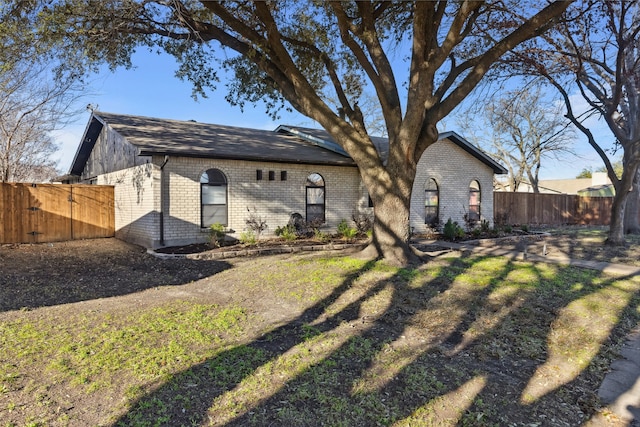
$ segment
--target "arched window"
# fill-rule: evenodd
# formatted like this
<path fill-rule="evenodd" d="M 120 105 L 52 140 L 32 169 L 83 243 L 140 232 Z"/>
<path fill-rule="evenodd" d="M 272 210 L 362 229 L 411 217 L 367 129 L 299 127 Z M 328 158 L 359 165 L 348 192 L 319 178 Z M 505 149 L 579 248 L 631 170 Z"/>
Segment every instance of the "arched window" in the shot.
<path fill-rule="evenodd" d="M 201 187 L 201 227 L 208 227 L 213 224 L 218 223 L 226 226 L 228 221 L 227 216 L 227 180 L 224 174 L 219 169 L 210 169 L 203 173 L 200 179 Z"/>
<path fill-rule="evenodd" d="M 434 179 L 429 179 L 425 186 L 425 223 L 434 226 L 439 223 L 439 189 L 437 183 Z"/>
<path fill-rule="evenodd" d="M 472 180 L 469 186 L 469 209 L 468 218 L 469 222 L 479 222 L 481 213 L 480 209 L 481 205 L 481 192 L 479 182 L 476 180 Z"/>
<path fill-rule="evenodd" d="M 323 177 L 317 173 L 312 173 L 307 177 L 306 184 L 306 222 L 318 222 L 325 223 L 325 183 Z"/>

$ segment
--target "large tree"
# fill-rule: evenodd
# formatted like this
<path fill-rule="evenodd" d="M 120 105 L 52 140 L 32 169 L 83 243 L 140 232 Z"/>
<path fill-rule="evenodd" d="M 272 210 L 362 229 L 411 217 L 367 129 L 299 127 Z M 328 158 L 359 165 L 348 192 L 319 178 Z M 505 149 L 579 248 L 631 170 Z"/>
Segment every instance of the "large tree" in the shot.
<path fill-rule="evenodd" d="M 624 232 L 640 232 L 638 221 L 640 147 L 640 3 L 636 0 L 596 0 L 583 2 L 581 8 L 574 9 L 574 17 L 565 21 L 546 37 L 544 44 L 539 44 L 537 49 L 529 49 L 526 56 L 518 56 L 516 61 L 527 66 L 532 71 L 547 78 L 557 89 L 565 101 L 568 117 L 583 134 L 602 159 L 616 192 L 612 206 L 612 218 L 607 243 L 615 245 L 625 244 Z M 622 148 L 623 170 L 621 176 L 617 176 L 609 153 L 616 150 L 606 151 L 611 141 L 598 141 L 585 119 L 594 113 L 602 118 L 611 131 L 614 148 Z M 580 107 L 585 101 L 590 111 L 584 113 Z"/>
<path fill-rule="evenodd" d="M 43 50 L 44 46 L 36 42 L 37 34 L 31 26 L 36 18 L 32 10 L 24 10 L 25 3 L 11 4 L 5 1 L 0 6 L 0 182 L 41 182 L 49 180 L 59 174 L 57 163 L 51 157 L 59 149 L 51 133 L 67 122 L 65 121 L 73 115 L 71 107 L 76 99 L 79 88 L 77 74 L 70 74 L 57 67 L 58 62 L 51 52 Z"/>
<path fill-rule="evenodd" d="M 139 46 L 161 49 L 175 56 L 180 64 L 178 75 L 193 82 L 195 92 L 204 94 L 208 88 L 215 87 L 221 68 L 231 73 L 228 99 L 235 104 L 270 99 L 269 107 L 275 108 L 283 102 L 319 123 L 355 161 L 375 206 L 374 232 L 367 254 L 404 265 L 413 257 L 409 243 L 409 204 L 418 161 L 423 153 L 438 137 L 437 124 L 468 96 L 498 59 L 524 41 L 537 36 L 550 27 L 569 5 L 565 0 L 543 4 L 502 1 L 435 1 L 413 2 L 363 1 L 171 1 L 61 0 L 40 11 L 41 43 L 58 43 L 59 52 L 69 57 L 68 63 L 85 68 L 105 60 L 112 66 L 129 66 L 132 52 Z M 366 90 L 374 91 L 380 104 L 389 140 L 389 158 L 383 158 L 372 143 L 358 101 Z M 330 107 L 329 99 L 339 99 L 340 111 Z M 82 52 L 82 64 L 77 60 Z"/>
<path fill-rule="evenodd" d="M 571 125 L 562 114 L 562 106 L 552 100 L 545 99 L 546 93 L 540 85 L 536 85 L 502 92 L 496 96 L 469 109 L 460 124 L 464 133 L 472 136 L 476 143 L 507 167 L 510 191 L 517 191 L 521 183 L 529 183 L 535 193 L 539 193 L 539 173 L 543 160 L 555 159 L 559 160 L 573 153 L 572 146 L 574 132 L 567 126 Z"/>

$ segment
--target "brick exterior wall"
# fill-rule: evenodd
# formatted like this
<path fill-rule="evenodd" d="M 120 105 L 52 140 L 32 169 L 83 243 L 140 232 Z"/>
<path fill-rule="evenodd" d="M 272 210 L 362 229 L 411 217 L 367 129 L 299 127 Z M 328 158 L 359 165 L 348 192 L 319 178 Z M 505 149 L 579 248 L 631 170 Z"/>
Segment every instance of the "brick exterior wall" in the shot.
<path fill-rule="evenodd" d="M 98 184 L 114 185 L 115 223 L 115 236 L 120 239 L 146 247 L 157 247 L 159 242 L 160 180 L 160 168 L 156 165 L 149 163 L 123 170 L 98 176 Z"/>
<path fill-rule="evenodd" d="M 306 214 L 306 178 L 313 173 L 319 173 L 325 180 L 325 229 L 332 232 L 342 219 L 350 220 L 355 211 L 372 214 L 373 209 L 368 207 L 368 193 L 361 180 L 357 168 L 348 167 L 174 157 L 154 156 L 150 162 L 97 176 L 97 184 L 115 185 L 116 237 L 146 247 L 173 246 L 208 241 L 208 229 L 201 227 L 201 196 L 200 177 L 207 169 L 216 168 L 223 172 L 227 180 L 228 228 L 232 230 L 231 236 L 238 237 L 247 227 L 245 221 L 252 212 L 266 221 L 268 227 L 264 235 L 272 235 L 277 227 L 286 225 L 292 213 Z M 424 223 L 425 185 L 430 178 L 436 179 L 439 189 L 439 217 L 442 224 L 449 218 L 464 226 L 464 214 L 468 211 L 469 185 L 472 180 L 478 180 L 481 190 L 481 218 L 493 223 L 493 170 L 453 143 L 445 140 L 437 142 L 427 149 L 419 163 L 413 190 L 410 214 L 410 225 L 413 231 L 419 233 L 427 230 Z M 103 170 L 113 170 L 113 165 L 109 166 L 109 157 L 103 159 L 99 154 L 105 151 L 102 146 L 112 141 L 129 144 L 112 136 L 106 139 L 103 135 L 100 149 L 92 154 L 92 167 L 85 170 L 84 179 L 88 180 L 98 164 L 107 163 Z M 262 170 L 262 180 L 257 180 L 256 170 Z M 286 171 L 286 180 L 281 180 L 281 171 Z M 270 170 L 274 173 L 275 180 L 269 180 Z"/>
<path fill-rule="evenodd" d="M 425 232 L 428 228 L 425 224 L 425 186 L 430 178 L 435 179 L 439 190 L 439 218 L 441 223 L 446 223 L 449 218 L 465 227 L 464 214 L 468 212 L 469 198 L 469 185 L 474 179 L 480 183 L 481 196 L 480 211 L 481 219 L 493 224 L 493 170 L 455 144 L 445 140 L 441 140 L 430 146 L 425 152 L 419 162 L 413 188 L 410 216 L 410 225 L 415 233 Z"/>
<path fill-rule="evenodd" d="M 231 235 L 237 238 L 247 229 L 246 220 L 251 212 L 265 220 L 268 226 L 263 235 L 272 235 L 277 227 L 286 225 L 292 213 L 296 212 L 306 217 L 305 193 L 306 178 L 313 173 L 319 173 L 325 180 L 325 211 L 326 223 L 323 228 L 334 229 L 342 219 L 350 220 L 352 214 L 363 194 L 357 169 L 353 167 L 323 166 L 229 160 L 219 160 L 179 157 L 171 157 L 163 169 L 163 197 L 165 201 L 164 222 L 165 226 L 165 246 L 177 245 L 198 241 L 205 241 L 207 237 L 207 229 L 201 227 L 200 177 L 208 169 L 215 168 L 223 172 L 227 179 L 228 228 L 234 231 Z M 257 170 L 262 170 L 262 180 L 257 180 Z M 269 171 L 274 171 L 275 180 L 269 180 Z M 281 180 L 281 171 L 286 171 L 286 181 Z"/>

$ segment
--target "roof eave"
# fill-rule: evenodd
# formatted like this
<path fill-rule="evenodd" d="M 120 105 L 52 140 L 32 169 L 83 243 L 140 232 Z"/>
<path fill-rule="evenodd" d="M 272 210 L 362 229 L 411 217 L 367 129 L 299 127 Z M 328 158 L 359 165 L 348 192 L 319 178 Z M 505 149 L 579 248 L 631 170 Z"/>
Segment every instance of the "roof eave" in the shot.
<path fill-rule="evenodd" d="M 84 132 L 81 141 L 75 154 L 69 170 L 68 175 L 80 176 L 82 173 L 96 141 L 104 126 L 104 122 L 94 113 L 92 113 Z"/>
<path fill-rule="evenodd" d="M 236 160 L 243 161 L 262 162 L 284 164 L 301 164 L 314 165 L 337 166 L 356 167 L 355 163 L 350 159 L 345 158 L 345 162 L 340 162 L 328 160 L 313 160 L 315 161 L 300 159 L 280 159 L 260 157 L 227 155 L 178 152 L 169 150 L 155 149 L 147 147 L 138 147 L 138 156 L 151 156 L 156 155 L 163 156 L 196 158 L 209 159 Z"/>

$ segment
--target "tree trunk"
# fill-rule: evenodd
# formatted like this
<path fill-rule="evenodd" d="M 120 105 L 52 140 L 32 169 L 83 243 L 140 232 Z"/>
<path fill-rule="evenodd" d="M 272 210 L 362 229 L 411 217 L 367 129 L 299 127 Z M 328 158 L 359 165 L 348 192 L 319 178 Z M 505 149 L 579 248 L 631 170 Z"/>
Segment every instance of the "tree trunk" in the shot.
<path fill-rule="evenodd" d="M 627 201 L 631 193 L 633 183 L 636 177 L 638 166 L 637 162 L 630 162 L 627 169 L 623 171 L 622 176 L 615 186 L 616 193 L 614 197 L 612 205 L 610 230 L 608 237 L 605 243 L 608 245 L 620 246 L 625 244 L 624 231 L 625 233 L 625 213 L 627 205 Z"/>
<path fill-rule="evenodd" d="M 639 216 L 640 208 L 640 167 L 636 173 L 632 189 L 626 202 L 624 226 L 626 234 L 640 234 L 640 214 Z"/>
<path fill-rule="evenodd" d="M 400 266 L 404 266 L 409 264 L 416 259 L 409 244 L 410 233 L 409 226 L 409 200 L 403 200 L 395 195 L 388 195 L 374 204 L 374 220 L 372 242 L 364 249 L 363 254 L 368 258 L 383 259 L 390 264 Z"/>
<path fill-rule="evenodd" d="M 368 246 L 360 254 L 368 259 L 383 259 L 390 264 L 398 266 L 405 266 L 419 260 L 409 244 L 410 234 L 409 218 L 412 189 L 415 176 L 416 162 L 408 161 L 401 167 L 395 167 L 389 164 L 386 168 L 361 170 L 362 177 L 367 187 L 374 206 L 374 219 L 372 240 Z"/>
<path fill-rule="evenodd" d="M 608 237 L 605 242 L 606 245 L 619 246 L 624 245 L 625 241 L 624 234 L 624 221 L 625 207 L 628 193 L 617 192 L 613 200 L 612 206 L 610 227 Z"/>

